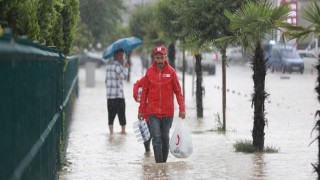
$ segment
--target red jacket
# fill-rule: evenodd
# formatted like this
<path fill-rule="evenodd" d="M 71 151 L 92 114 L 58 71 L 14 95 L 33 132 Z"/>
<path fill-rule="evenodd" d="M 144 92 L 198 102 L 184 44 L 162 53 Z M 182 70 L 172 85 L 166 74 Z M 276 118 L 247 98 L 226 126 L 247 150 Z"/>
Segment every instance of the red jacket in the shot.
<path fill-rule="evenodd" d="M 145 113 L 144 109 L 146 109 L 147 114 L 156 116 L 162 118 L 160 117 L 174 116 L 174 93 L 176 96 L 176 98 L 179 105 L 179 112 L 185 112 L 184 100 L 183 97 L 180 84 L 177 77 L 175 70 L 166 61 L 164 68 L 159 72 L 155 63 L 148 68 L 145 76 L 146 80 L 144 84 L 140 102 L 139 113 Z"/>
<path fill-rule="evenodd" d="M 142 91 L 143 86 L 146 82 L 146 80 L 145 76 L 143 77 L 135 82 L 135 83 L 133 87 L 133 96 L 135 100 L 135 101 L 140 102 L 141 94 L 139 94 L 139 89 L 141 88 Z"/>
<path fill-rule="evenodd" d="M 139 89 L 141 88 L 142 91 L 143 89 L 143 87 L 146 82 L 146 78 L 145 78 L 146 76 L 142 77 L 141 79 L 137 80 L 133 87 L 133 96 L 135 100 L 136 101 L 140 103 L 141 95 L 140 93 L 139 95 Z M 146 109 L 143 110 L 144 116 L 144 118 L 147 123 L 148 123 L 148 115 L 146 111 Z"/>

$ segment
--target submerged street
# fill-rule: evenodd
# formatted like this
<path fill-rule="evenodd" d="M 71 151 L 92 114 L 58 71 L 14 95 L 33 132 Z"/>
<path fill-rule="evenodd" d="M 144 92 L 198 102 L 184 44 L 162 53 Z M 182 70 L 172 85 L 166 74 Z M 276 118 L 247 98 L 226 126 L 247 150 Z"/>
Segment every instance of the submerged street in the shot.
<path fill-rule="evenodd" d="M 138 179 L 240 179 L 280 180 L 285 179 L 295 180 L 316 179 L 317 175 L 313 170 L 311 163 L 317 163 L 317 142 L 309 145 L 316 137 L 317 131 L 311 132 L 316 122 L 315 113 L 319 108 L 319 103 L 314 89 L 316 85 L 316 74 L 306 73 L 302 75 L 297 73 L 285 74 L 267 72 L 266 83 L 266 90 L 270 95 L 265 103 L 268 123 L 265 129 L 265 146 L 270 146 L 279 149 L 279 153 L 269 154 L 247 154 L 235 152 L 233 146 L 236 141 L 243 140 L 252 140 L 251 131 L 253 127 L 253 110 L 251 106 L 251 95 L 253 91 L 252 70 L 246 65 L 241 66 L 231 65 L 227 69 L 227 130 L 225 134 L 216 131 L 218 124 L 218 115 L 222 119 L 221 64 L 217 65 L 216 76 L 203 73 L 203 84 L 205 88 L 205 93 L 203 101 L 204 111 L 204 118 L 197 120 L 195 96 L 192 96 L 192 75 L 186 75 L 185 90 L 186 120 L 190 130 L 193 143 L 193 153 L 188 159 L 179 159 L 170 154 L 166 164 L 155 164 L 152 149 L 150 154 L 145 154 L 143 144 L 138 142 L 133 132 L 133 124 L 137 119 L 137 113 L 138 105 L 132 97 L 132 90 L 134 82 L 141 77 L 141 63 L 139 57 L 132 57 L 131 82 L 124 82 L 126 102 L 127 135 L 120 134 L 120 127 L 117 117 L 114 124 L 115 134 L 110 136 L 108 131 L 107 118 L 106 91 L 104 82 L 105 74 L 104 67 L 97 68 L 95 72 L 95 87 L 86 87 L 86 72 L 83 67 L 79 69 L 79 96 L 76 102 L 71 125 L 65 165 L 60 173 L 60 180 L 96 180 L 115 179 L 119 180 Z M 174 120 L 171 132 L 173 132 L 178 118 L 178 107 L 176 103 Z M 180 82 L 182 82 L 182 73 L 178 72 Z"/>

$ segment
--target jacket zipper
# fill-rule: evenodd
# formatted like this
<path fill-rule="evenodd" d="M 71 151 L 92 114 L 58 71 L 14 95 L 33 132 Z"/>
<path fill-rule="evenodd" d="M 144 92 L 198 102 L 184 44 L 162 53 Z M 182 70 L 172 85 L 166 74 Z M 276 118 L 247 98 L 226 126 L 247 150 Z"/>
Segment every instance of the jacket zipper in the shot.
<path fill-rule="evenodd" d="M 162 102 L 161 87 L 161 72 L 160 70 L 158 77 L 159 81 L 158 85 L 159 83 L 159 94 L 160 98 L 159 103 L 159 107 L 158 112 L 160 116 L 161 112 L 161 106 Z"/>

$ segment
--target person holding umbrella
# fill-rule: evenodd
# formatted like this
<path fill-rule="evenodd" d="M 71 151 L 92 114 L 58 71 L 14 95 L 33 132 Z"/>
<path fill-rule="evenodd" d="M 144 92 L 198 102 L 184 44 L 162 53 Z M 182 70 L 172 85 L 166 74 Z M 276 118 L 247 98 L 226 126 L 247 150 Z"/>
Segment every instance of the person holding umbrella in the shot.
<path fill-rule="evenodd" d="M 121 133 L 125 134 L 126 117 L 125 112 L 125 101 L 123 89 L 123 80 L 127 79 L 129 71 L 129 64 L 124 63 L 124 53 L 130 52 L 135 48 L 141 45 L 143 42 L 139 37 L 132 37 L 122 38 L 117 40 L 111 44 L 104 50 L 103 54 L 103 58 L 107 61 L 106 74 L 106 80 L 105 80 L 107 91 L 108 120 L 110 134 L 113 134 L 113 123 L 116 115 L 117 115 L 121 126 Z"/>
<path fill-rule="evenodd" d="M 105 81 L 107 92 L 107 100 L 108 118 L 108 122 L 109 130 L 110 134 L 113 134 L 113 126 L 114 120 L 116 115 L 118 115 L 119 122 L 121 126 L 121 134 L 125 134 L 126 133 L 125 128 L 126 127 L 125 100 L 123 88 L 123 80 L 127 79 L 129 65 L 126 63 L 124 63 L 124 51 L 121 47 L 120 49 L 114 51 L 114 55 L 112 60 L 107 64 L 106 69 L 106 76 Z"/>
<path fill-rule="evenodd" d="M 141 97 L 138 115 L 138 118 L 142 120 L 145 114 L 148 115 L 150 131 L 152 139 L 153 150 L 156 163 L 162 163 L 167 161 L 169 150 L 169 132 L 172 124 L 174 113 L 174 94 L 176 98 L 179 105 L 179 117 L 184 119 L 186 114 L 185 112 L 184 99 L 182 94 L 181 87 L 176 74 L 175 70 L 171 67 L 167 61 L 167 55 L 165 46 L 158 46 L 153 49 L 154 59 L 153 64 L 148 68 L 145 77 L 146 81 L 143 85 L 143 89 Z"/>

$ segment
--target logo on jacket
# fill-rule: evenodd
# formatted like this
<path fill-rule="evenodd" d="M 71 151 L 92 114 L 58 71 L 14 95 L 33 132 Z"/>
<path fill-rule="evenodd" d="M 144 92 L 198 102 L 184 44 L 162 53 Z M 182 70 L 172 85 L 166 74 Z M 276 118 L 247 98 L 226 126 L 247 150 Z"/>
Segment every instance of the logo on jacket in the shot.
<path fill-rule="evenodd" d="M 169 78 L 170 76 L 170 74 L 163 74 L 163 77 Z"/>

